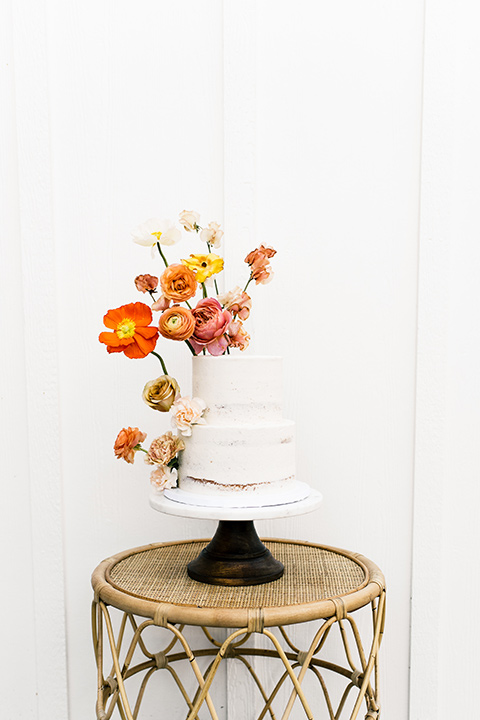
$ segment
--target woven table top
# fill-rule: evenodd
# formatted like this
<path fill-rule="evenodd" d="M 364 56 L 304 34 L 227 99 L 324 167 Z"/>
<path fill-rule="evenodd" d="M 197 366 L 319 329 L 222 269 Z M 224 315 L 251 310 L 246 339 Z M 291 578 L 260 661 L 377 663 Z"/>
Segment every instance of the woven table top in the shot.
<path fill-rule="evenodd" d="M 167 607 L 169 621 L 232 627 L 241 626 L 249 611 L 260 608 L 271 625 L 331 616 L 338 605 L 337 597 L 350 611 L 366 604 L 376 597 L 384 586 L 383 576 L 375 565 L 361 556 L 346 551 L 308 543 L 275 539 L 263 541 L 274 556 L 285 565 L 285 573 L 281 578 L 271 583 L 242 587 L 208 585 L 191 579 L 187 574 L 186 567 L 210 541 L 196 540 L 151 545 L 127 551 L 107 559 L 94 572 L 91 583 L 100 598 L 120 609 L 153 618 L 157 604 Z"/>

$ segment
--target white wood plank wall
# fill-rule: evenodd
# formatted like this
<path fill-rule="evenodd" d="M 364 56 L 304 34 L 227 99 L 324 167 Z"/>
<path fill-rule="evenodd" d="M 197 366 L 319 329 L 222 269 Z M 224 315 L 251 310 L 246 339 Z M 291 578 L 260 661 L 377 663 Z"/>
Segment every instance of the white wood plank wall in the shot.
<path fill-rule="evenodd" d="M 274 282 L 254 289 L 251 353 L 283 355 L 285 373 L 285 414 L 297 423 L 299 475 L 325 494 L 319 513 L 296 519 L 258 523 L 260 534 L 308 539 L 362 552 L 380 565 L 388 580 L 387 628 L 382 654 L 383 715 L 390 720 L 446 720 L 453 715 L 475 718 L 473 662 L 480 629 L 471 607 L 479 587 L 477 565 L 479 484 L 479 223 L 476 202 L 479 192 L 478 7 L 472 0 L 429 2 L 307 2 L 100 0 L 5 0 L 0 6 L 0 70 L 1 308 L 4 348 L 0 386 L 4 443 L 1 516 L 3 563 L 0 681 L 3 718 L 79 720 L 94 716 L 96 677 L 90 634 L 90 573 L 101 559 L 124 548 L 161 540 L 211 535 L 216 524 L 161 516 L 148 507 L 148 477 L 141 462 L 132 467 L 113 460 L 112 443 L 122 425 L 138 425 L 151 435 L 168 429 L 168 419 L 158 418 L 140 401 L 140 389 L 158 370 L 155 359 L 138 363 L 107 354 L 97 341 L 105 310 L 136 299 L 132 277 L 159 269 L 147 252 L 131 243 L 130 230 L 151 215 L 175 217 L 185 207 L 225 224 L 226 285 L 238 284 L 246 253 L 261 242 L 277 247 Z M 242 672 L 233 666 L 219 684 L 221 718 L 254 719 L 258 703 Z M 145 700 L 144 718 L 185 716 L 184 701 L 158 676 Z M 190 360 L 182 348 L 165 346 L 167 364 L 188 391 Z M 306 629 L 296 629 L 298 643 L 306 643 Z M 259 660 L 258 671 L 267 676 L 271 669 Z M 293 720 L 303 717 L 301 707 L 294 707 Z"/>

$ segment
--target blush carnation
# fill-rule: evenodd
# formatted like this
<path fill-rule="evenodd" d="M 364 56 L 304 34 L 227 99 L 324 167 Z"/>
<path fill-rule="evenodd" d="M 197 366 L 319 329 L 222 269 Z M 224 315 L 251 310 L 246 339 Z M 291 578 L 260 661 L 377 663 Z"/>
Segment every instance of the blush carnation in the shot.
<path fill-rule="evenodd" d="M 192 426 L 196 424 L 206 424 L 205 420 L 202 416 L 206 408 L 205 402 L 199 398 L 191 398 L 187 396 L 177 399 L 172 406 L 170 411 L 172 415 L 172 425 L 178 429 L 183 436 L 191 436 L 192 430 Z"/>
<path fill-rule="evenodd" d="M 153 440 L 145 458 L 145 463 L 153 465 L 167 465 L 174 459 L 178 452 L 185 449 L 185 443 L 181 438 L 174 436 L 172 432 L 168 431 L 161 436 Z"/>
<path fill-rule="evenodd" d="M 177 478 L 177 472 L 175 469 L 171 469 L 165 466 L 158 466 L 151 472 L 150 479 L 152 485 L 157 491 L 161 491 L 175 487 Z"/>

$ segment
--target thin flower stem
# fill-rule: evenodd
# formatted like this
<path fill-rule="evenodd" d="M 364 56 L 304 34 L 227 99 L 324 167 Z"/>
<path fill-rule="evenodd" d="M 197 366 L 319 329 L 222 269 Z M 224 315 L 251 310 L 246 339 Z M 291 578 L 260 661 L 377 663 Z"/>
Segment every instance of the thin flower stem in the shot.
<path fill-rule="evenodd" d="M 158 358 L 161 364 L 163 371 L 165 375 L 168 375 L 168 372 L 165 364 L 162 357 L 157 353 L 155 351 L 151 351 L 150 355 L 151 354 L 152 354 Z"/>
<path fill-rule="evenodd" d="M 205 283 L 201 283 L 202 285 L 203 298 L 207 298 L 207 291 Z"/>
<path fill-rule="evenodd" d="M 219 294 L 218 285 L 217 286 L 217 281 L 214 277 L 214 284 L 217 296 Z M 207 246 L 209 254 L 211 253 L 211 245 L 209 241 L 207 241 Z"/>
<path fill-rule="evenodd" d="M 252 280 L 253 278 L 252 274 L 251 273 L 250 277 L 245 286 L 243 292 L 246 292 L 247 288 L 248 288 L 248 286 Z"/>
<path fill-rule="evenodd" d="M 161 248 L 160 242 L 157 241 L 157 247 L 161 257 L 164 262 L 165 266 L 168 267 L 168 263 L 165 257 Z"/>
<path fill-rule="evenodd" d="M 185 342 L 194 356 L 196 356 L 196 353 L 193 347 L 190 342 L 186 338 Z"/>
<path fill-rule="evenodd" d="M 133 449 L 137 451 L 142 451 L 148 454 L 148 451 L 139 445 L 138 445 L 133 448 Z"/>

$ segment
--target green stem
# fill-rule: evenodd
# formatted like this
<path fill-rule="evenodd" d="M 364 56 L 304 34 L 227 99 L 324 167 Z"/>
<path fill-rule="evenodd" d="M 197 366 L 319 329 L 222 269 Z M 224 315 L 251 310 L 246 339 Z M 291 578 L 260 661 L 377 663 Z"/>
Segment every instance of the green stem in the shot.
<path fill-rule="evenodd" d="M 186 338 L 185 342 L 194 356 L 196 356 L 196 353 L 193 347 L 190 342 Z"/>
<path fill-rule="evenodd" d="M 207 298 L 207 291 L 205 283 L 202 283 L 202 286 L 203 298 Z"/>
<path fill-rule="evenodd" d="M 166 267 L 168 267 L 168 263 L 162 251 L 160 243 L 157 240 L 157 247 L 161 257 L 163 260 Z"/>
<path fill-rule="evenodd" d="M 151 354 L 152 354 L 158 358 L 161 364 L 163 371 L 165 375 L 168 375 L 168 372 L 165 364 L 162 357 L 157 353 L 155 351 L 151 351 L 150 355 Z"/>
<path fill-rule="evenodd" d="M 251 274 L 250 277 L 245 286 L 243 292 L 247 292 L 246 291 L 248 287 L 248 286 L 252 280 L 253 278 Z"/>
<path fill-rule="evenodd" d="M 219 292 L 216 278 L 214 278 L 214 284 L 217 296 L 219 293 Z M 211 253 L 211 246 L 210 242 L 207 241 L 207 246 L 209 254 Z"/>
<path fill-rule="evenodd" d="M 142 447 L 140 446 L 142 445 L 137 444 L 133 449 L 136 451 L 142 451 L 147 454 L 148 454 L 148 451 Z"/>

